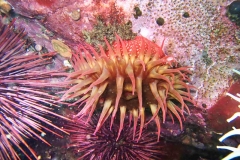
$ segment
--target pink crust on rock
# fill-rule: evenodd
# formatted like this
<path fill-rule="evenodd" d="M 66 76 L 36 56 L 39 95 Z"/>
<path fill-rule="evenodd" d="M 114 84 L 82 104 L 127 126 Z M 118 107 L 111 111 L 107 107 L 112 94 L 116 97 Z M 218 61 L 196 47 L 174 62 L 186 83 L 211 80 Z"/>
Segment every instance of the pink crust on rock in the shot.
<path fill-rule="evenodd" d="M 72 61 L 75 71 L 69 75 L 67 79 L 68 83 L 72 85 L 70 89 L 63 95 L 62 100 L 71 99 L 77 97 L 81 98 L 73 104 L 85 104 L 81 110 L 76 116 L 80 118 L 88 114 L 88 122 L 98 106 L 103 108 L 94 134 L 98 131 L 106 120 L 111 114 L 111 120 L 110 129 L 113 124 L 118 110 L 120 115 L 120 125 L 118 135 L 119 137 L 124 125 L 124 120 L 128 110 L 131 122 L 133 117 L 133 139 L 135 136 L 138 118 L 140 121 L 140 130 L 138 140 L 140 139 L 144 125 L 147 125 L 150 121 L 154 120 L 157 126 L 159 140 L 160 134 L 160 120 L 159 113 L 161 113 L 164 124 L 167 112 L 174 122 L 173 114 L 178 119 L 181 129 L 183 128 L 181 117 L 184 119 L 184 109 L 190 114 L 186 101 L 195 104 L 189 89 L 194 87 L 187 84 L 189 82 L 188 75 L 191 74 L 187 67 L 178 67 L 175 62 L 174 58 L 165 55 L 160 47 L 143 37 L 137 37 L 133 40 L 124 41 L 116 34 L 116 40 L 112 48 L 105 38 L 108 49 L 106 53 L 100 45 L 100 53 L 97 53 L 92 47 L 88 45 L 88 51 L 84 46 L 79 46 L 79 53 L 73 55 Z M 147 122 L 145 115 L 149 106 L 153 117 Z"/>

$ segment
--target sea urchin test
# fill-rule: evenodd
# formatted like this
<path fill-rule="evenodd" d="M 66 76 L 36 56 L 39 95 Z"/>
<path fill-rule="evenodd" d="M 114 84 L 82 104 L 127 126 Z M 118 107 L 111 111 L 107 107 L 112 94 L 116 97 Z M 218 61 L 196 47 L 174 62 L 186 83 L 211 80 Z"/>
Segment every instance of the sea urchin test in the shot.
<path fill-rule="evenodd" d="M 111 117 L 110 129 L 114 122 L 114 119 L 120 115 L 118 137 L 119 137 L 123 128 L 125 116 L 129 112 L 130 122 L 133 118 L 133 139 L 136 133 L 138 120 L 140 121 L 138 140 L 140 139 L 143 127 L 153 120 L 155 121 L 158 131 L 158 140 L 160 136 L 161 120 L 164 124 L 166 116 L 170 116 L 173 121 L 175 116 L 180 124 L 182 130 L 182 119 L 184 119 L 184 113 L 190 114 L 187 104 L 195 104 L 190 92 L 193 86 L 189 85 L 189 76 L 191 73 L 187 67 L 180 67 L 176 62 L 174 58 L 164 54 L 162 48 L 158 46 L 154 43 L 143 37 L 139 36 L 132 40 L 123 40 L 116 34 L 116 40 L 111 47 L 108 41 L 105 39 L 108 49 L 106 53 L 100 45 L 100 53 L 98 53 L 89 45 L 85 47 L 80 45 L 78 54 L 73 54 L 72 61 L 75 72 L 69 74 L 66 80 L 71 86 L 69 90 L 62 96 L 62 100 L 67 100 L 80 97 L 75 103 L 82 107 L 76 117 L 81 118 L 88 114 L 87 123 L 90 119 L 97 108 L 101 107 L 101 113 L 94 134 L 98 131 L 106 120 Z M 152 114 L 151 118 L 147 120 L 147 113 L 149 107 Z"/>

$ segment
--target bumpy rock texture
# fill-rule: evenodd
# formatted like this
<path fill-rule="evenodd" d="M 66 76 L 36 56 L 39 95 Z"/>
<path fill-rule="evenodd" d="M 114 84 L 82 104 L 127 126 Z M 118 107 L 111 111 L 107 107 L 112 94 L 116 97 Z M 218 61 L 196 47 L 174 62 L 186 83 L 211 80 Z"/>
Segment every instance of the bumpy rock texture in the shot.
<path fill-rule="evenodd" d="M 213 105 L 224 90 L 229 87 L 229 79 L 232 73 L 230 70 L 238 65 L 239 57 L 239 47 L 235 37 L 235 32 L 237 31 L 237 27 L 226 18 L 225 13 L 225 7 L 216 5 L 212 2 L 204 0 L 200 1 L 193 1 L 185 2 L 175 0 L 177 1 L 165 2 L 161 1 L 157 2 L 153 1 L 145 1 L 145 3 L 138 1 L 139 7 L 142 11 L 144 15 L 137 19 L 131 18 L 133 25 L 133 30 L 137 32 L 137 31 L 144 36 L 159 43 L 164 36 L 166 38 L 165 45 L 165 53 L 174 56 L 183 65 L 191 66 L 194 73 L 192 77 L 194 84 L 198 89 L 198 92 L 194 95 L 199 104 L 209 107 Z M 164 19 L 164 23 L 161 27 L 155 22 L 160 16 Z M 227 5 L 225 2 L 221 5 Z"/>

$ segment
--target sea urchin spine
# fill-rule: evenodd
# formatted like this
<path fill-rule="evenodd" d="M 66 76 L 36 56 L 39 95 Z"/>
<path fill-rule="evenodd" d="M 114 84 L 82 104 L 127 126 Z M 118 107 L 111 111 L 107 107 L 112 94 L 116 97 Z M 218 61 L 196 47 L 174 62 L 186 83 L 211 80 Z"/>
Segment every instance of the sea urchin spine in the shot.
<path fill-rule="evenodd" d="M 163 158 L 164 155 L 162 145 L 158 142 L 156 142 L 156 136 L 155 131 L 151 132 L 145 128 L 143 129 L 141 139 L 137 142 L 134 138 L 132 140 L 133 128 L 127 123 L 124 127 L 119 137 L 118 134 L 119 124 L 114 123 L 112 126 L 112 130 L 110 132 L 110 119 L 106 120 L 106 121 L 94 136 L 93 133 L 95 129 L 98 122 L 99 115 L 94 114 L 89 122 L 85 124 L 85 117 L 76 121 L 76 123 L 69 123 L 67 127 L 67 131 L 71 133 L 70 138 L 70 142 L 68 147 L 76 151 L 79 160 L 90 160 L 88 159 L 95 160 L 147 160 L 152 159 L 157 160 Z M 137 137 L 140 131 L 136 131 L 136 135 Z M 115 139 L 118 137 L 118 140 Z"/>
<path fill-rule="evenodd" d="M 58 136 L 62 136 L 57 131 L 68 133 L 61 128 L 55 125 L 48 119 L 45 116 L 57 117 L 62 119 L 69 120 L 68 119 L 53 112 L 53 108 L 49 106 L 53 106 L 57 107 L 59 98 L 56 96 L 47 93 L 52 91 L 48 88 L 52 85 L 46 82 L 53 77 L 54 72 L 50 71 L 37 71 L 40 69 L 45 69 L 45 65 L 50 64 L 55 53 L 48 53 L 41 56 L 35 53 L 26 54 L 24 48 L 25 41 L 24 38 L 26 34 L 23 29 L 18 30 L 14 28 L 13 21 L 9 25 L 5 25 L 0 22 L 0 160 L 18 160 L 22 158 L 19 155 L 15 150 L 15 148 L 21 151 L 27 159 L 38 159 L 37 155 L 27 142 L 26 139 L 33 138 L 38 139 L 47 144 L 50 145 L 40 134 L 45 134 L 45 131 L 50 132 Z"/>
<path fill-rule="evenodd" d="M 79 46 L 79 53 L 73 55 L 72 61 L 75 71 L 68 76 L 67 81 L 73 86 L 63 95 L 62 100 L 65 100 L 77 97 L 82 97 L 74 103 L 86 103 L 81 110 L 76 116 L 80 118 L 85 115 L 89 116 L 88 121 L 89 121 L 97 107 L 103 105 L 101 114 L 94 135 L 99 130 L 108 117 L 112 114 L 111 121 L 111 126 L 113 125 L 117 112 L 120 111 L 120 127 L 118 133 L 118 138 L 123 128 L 126 112 L 129 111 L 131 120 L 133 117 L 134 126 L 133 137 L 135 136 L 138 120 L 140 117 L 140 130 L 138 139 L 140 139 L 144 125 L 149 123 L 151 120 L 155 120 L 158 130 L 158 140 L 160 135 L 160 123 L 159 112 L 162 112 L 163 123 L 165 121 L 167 112 L 174 121 L 172 114 L 176 116 L 182 130 L 182 124 L 181 115 L 184 119 L 184 110 L 189 111 L 186 101 L 194 104 L 194 101 L 190 93 L 190 88 L 194 87 L 186 83 L 190 81 L 187 75 L 191 74 L 187 67 L 177 67 L 176 62 L 173 57 L 167 56 L 163 53 L 162 48 L 143 37 L 137 37 L 133 40 L 124 41 L 116 34 L 116 42 L 111 47 L 107 40 L 105 39 L 108 49 L 106 53 L 100 45 L 100 54 L 95 51 L 92 47 L 88 45 L 88 49 L 82 46 Z M 145 122 L 146 107 L 149 107 L 153 116 L 148 122 Z"/>

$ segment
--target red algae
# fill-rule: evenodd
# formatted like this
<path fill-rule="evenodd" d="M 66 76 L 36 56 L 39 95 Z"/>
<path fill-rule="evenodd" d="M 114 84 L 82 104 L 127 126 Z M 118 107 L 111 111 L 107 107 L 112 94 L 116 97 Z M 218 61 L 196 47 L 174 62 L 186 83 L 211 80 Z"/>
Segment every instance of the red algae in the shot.
<path fill-rule="evenodd" d="M 237 107 L 239 104 L 240 103 L 236 101 L 231 98 L 232 97 L 226 96 L 224 96 L 219 99 L 219 100 L 213 107 L 208 110 L 208 113 L 209 125 L 214 131 L 219 132 L 227 132 L 233 126 L 239 128 L 240 126 L 240 119 L 238 118 L 234 121 L 230 123 L 227 122 L 226 119 L 230 118 L 233 114 L 239 111 L 239 108 Z M 240 93 L 240 89 L 239 84 L 240 86 L 240 81 L 238 81 L 234 84 L 233 84 L 228 92 L 234 95 L 237 93 Z"/>
<path fill-rule="evenodd" d="M 55 3 L 55 0 L 36 0 L 37 3 L 44 6 L 49 7 L 51 7 L 52 4 Z"/>

